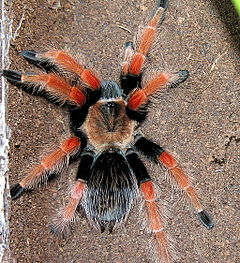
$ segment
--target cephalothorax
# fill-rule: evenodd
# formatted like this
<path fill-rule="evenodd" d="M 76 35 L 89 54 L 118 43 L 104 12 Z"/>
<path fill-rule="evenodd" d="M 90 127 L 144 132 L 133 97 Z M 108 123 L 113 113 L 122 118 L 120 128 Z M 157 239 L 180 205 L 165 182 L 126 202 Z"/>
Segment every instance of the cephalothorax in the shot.
<path fill-rule="evenodd" d="M 119 84 L 113 81 L 101 81 L 93 71 L 87 68 L 64 51 L 53 50 L 42 53 L 38 53 L 34 51 L 23 51 L 22 55 L 30 63 L 44 70 L 44 74 L 24 74 L 11 70 L 3 70 L 2 75 L 12 84 L 29 92 L 36 93 L 58 104 L 64 104 L 69 108 L 71 129 L 74 135 L 66 140 L 54 151 L 48 155 L 19 182 L 11 187 L 11 195 L 13 199 L 20 197 L 22 193 L 37 186 L 44 181 L 47 181 L 50 176 L 60 174 L 66 166 L 73 161 L 79 161 L 79 166 L 76 178 L 76 182 L 71 191 L 69 203 L 63 210 L 59 219 L 53 227 L 52 231 L 56 233 L 63 233 L 73 220 L 79 207 L 83 208 L 89 220 L 94 226 L 102 231 L 107 230 L 111 232 L 115 227 L 126 219 L 135 201 L 139 196 L 143 198 L 148 216 L 149 229 L 155 242 L 157 261 L 167 263 L 173 262 L 174 256 L 171 251 L 170 243 L 164 229 L 163 218 L 161 210 L 156 201 L 157 195 L 155 187 L 139 155 L 143 155 L 155 163 L 162 163 L 169 171 L 169 176 L 172 177 L 189 198 L 201 222 L 209 229 L 213 226 L 210 218 L 201 205 L 196 191 L 191 185 L 189 178 L 174 158 L 162 148 L 142 135 L 138 129 L 146 117 L 151 96 L 166 86 L 176 86 L 186 80 L 188 76 L 188 70 L 182 70 L 174 73 L 164 72 L 156 74 L 148 83 L 142 84 L 143 69 L 151 46 L 154 40 L 158 25 L 162 22 L 167 5 L 167 0 L 160 0 L 152 17 L 142 32 L 139 42 L 135 48 L 132 42 L 126 42 Z"/>

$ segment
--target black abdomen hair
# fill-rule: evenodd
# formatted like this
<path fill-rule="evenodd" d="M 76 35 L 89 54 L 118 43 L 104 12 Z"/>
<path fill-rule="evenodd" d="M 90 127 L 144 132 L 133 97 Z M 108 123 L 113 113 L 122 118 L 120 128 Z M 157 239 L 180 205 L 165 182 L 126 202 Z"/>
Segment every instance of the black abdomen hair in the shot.
<path fill-rule="evenodd" d="M 129 213 L 132 206 L 133 202 L 137 195 L 138 189 L 137 183 L 125 157 L 117 149 L 112 151 L 106 151 L 100 154 L 93 163 L 90 173 L 90 177 L 87 183 L 87 188 L 83 204 L 86 213 L 90 220 L 99 228 L 103 231 L 106 229 L 111 231 L 117 223 L 125 219 Z"/>

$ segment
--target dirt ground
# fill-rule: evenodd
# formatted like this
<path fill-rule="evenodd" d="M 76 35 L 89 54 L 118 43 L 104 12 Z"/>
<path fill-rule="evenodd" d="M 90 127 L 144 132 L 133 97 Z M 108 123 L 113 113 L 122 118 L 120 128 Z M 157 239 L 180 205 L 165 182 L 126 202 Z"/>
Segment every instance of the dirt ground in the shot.
<path fill-rule="evenodd" d="M 203 203 L 207 211 L 212 215 L 215 226 L 212 230 L 205 229 L 197 219 L 192 208 L 184 200 L 180 191 L 171 188 L 164 179 L 164 172 L 156 166 L 147 163 L 149 172 L 162 189 L 160 198 L 168 204 L 170 212 L 167 229 L 176 243 L 176 248 L 179 259 L 177 263 L 240 263 L 239 210 L 239 143 L 240 139 L 239 124 L 239 65 L 239 22 L 229 0 L 213 1 L 170 0 L 170 5 L 166 19 L 162 27 L 150 60 L 151 64 L 155 71 L 188 69 L 192 76 L 179 88 L 166 90 L 152 109 L 147 121 L 142 129 L 147 136 L 175 154 L 194 179 L 194 184 L 200 191 Z M 23 17 L 21 26 L 15 39 L 11 45 L 11 68 L 23 71 L 35 71 L 17 54 L 24 49 L 43 51 L 53 48 L 70 50 L 74 54 L 84 56 L 86 62 L 98 72 L 102 79 L 112 79 L 118 81 L 119 73 L 120 54 L 125 41 L 131 40 L 139 25 L 151 12 L 154 2 L 149 0 L 129 1 L 63 0 L 59 1 L 49 0 L 13 0 L 12 15 L 15 30 Z M 75 166 L 71 168 L 59 179 L 11 203 L 10 220 L 10 258 L 5 262 L 18 263 L 138 263 L 149 263 L 152 256 L 148 251 L 148 235 L 138 228 L 137 206 L 131 214 L 126 226 L 110 235 L 101 234 L 90 228 L 85 218 L 81 218 L 74 227 L 73 233 L 65 239 L 59 239 L 49 233 L 49 226 L 61 207 L 67 202 L 67 194 L 69 186 L 74 179 Z M 14 183 L 24 176 L 24 172 L 39 160 L 39 155 L 69 136 L 67 113 L 62 109 L 38 97 L 31 96 L 12 86 L 9 91 L 8 110 L 8 123 L 12 132 L 10 150 L 10 182 Z M 131 34 L 118 26 L 130 29 Z"/>

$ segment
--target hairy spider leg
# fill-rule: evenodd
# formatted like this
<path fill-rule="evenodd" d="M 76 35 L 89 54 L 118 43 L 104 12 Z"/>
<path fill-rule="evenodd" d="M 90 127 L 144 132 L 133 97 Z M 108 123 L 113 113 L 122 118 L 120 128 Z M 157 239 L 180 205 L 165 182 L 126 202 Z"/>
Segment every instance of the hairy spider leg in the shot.
<path fill-rule="evenodd" d="M 78 62 L 66 52 L 59 50 L 51 50 L 47 52 L 42 53 L 38 53 L 34 51 L 29 51 L 27 50 L 22 52 L 23 57 L 31 63 L 39 67 L 39 66 L 45 68 L 47 71 L 52 66 L 54 71 L 54 66 L 57 68 L 64 69 L 73 73 L 80 77 L 81 80 L 89 87 L 94 90 L 99 89 L 101 84 L 100 80 L 92 70 L 87 68 L 83 65 Z"/>
<path fill-rule="evenodd" d="M 137 51 L 132 57 L 131 62 L 129 66 L 128 73 L 132 75 L 137 75 L 141 74 L 144 63 L 145 63 L 146 57 L 152 45 L 156 35 L 158 25 L 165 11 L 165 6 L 160 5 L 156 10 L 155 14 L 153 16 L 146 27 L 144 29 L 141 36 L 138 46 Z"/>
<path fill-rule="evenodd" d="M 125 48 L 124 59 L 122 63 L 121 73 L 120 77 L 120 81 L 121 87 L 126 95 L 130 92 L 137 87 L 140 87 L 141 85 L 142 74 L 138 75 L 133 75 L 128 73 L 131 60 L 134 54 L 133 42 L 126 42 L 125 44 Z"/>
<path fill-rule="evenodd" d="M 174 73 L 160 73 L 157 75 L 151 80 L 141 89 L 134 89 L 129 95 L 128 102 L 127 106 L 128 110 L 135 112 L 141 112 L 142 108 L 148 103 L 149 99 L 150 96 L 154 94 L 160 89 L 164 87 L 173 85 L 177 85 L 186 80 L 189 74 L 190 73 L 186 70 L 181 70 L 181 71 Z"/>
<path fill-rule="evenodd" d="M 123 89 L 125 94 L 128 94 L 132 90 L 138 87 L 141 88 L 142 70 L 144 64 L 146 59 L 147 54 L 148 54 L 154 40 L 159 23 L 163 20 L 164 14 L 167 7 L 167 0 L 157 1 L 157 6 L 156 10 L 153 15 L 148 24 L 144 29 L 141 36 L 136 53 L 133 47 L 133 43 L 128 41 L 125 45 L 125 49 L 124 60 L 122 64 L 120 80 L 122 89 Z"/>
<path fill-rule="evenodd" d="M 70 85 L 62 79 L 56 75 L 52 74 L 39 74 L 41 75 L 33 74 L 24 74 L 11 70 L 4 70 L 2 75 L 12 84 L 21 88 L 26 91 L 31 91 L 37 93 L 46 93 L 46 98 L 53 99 L 62 103 L 69 102 L 67 103 L 79 106 L 83 106 L 86 101 L 86 96 L 80 87 L 75 87 Z"/>
<path fill-rule="evenodd" d="M 142 153 L 148 158 L 156 163 L 159 163 L 159 161 L 169 170 L 170 174 L 175 181 L 188 197 L 191 203 L 197 212 L 198 217 L 203 225 L 208 229 L 212 229 L 213 225 L 211 218 L 208 214 L 204 209 L 200 201 L 196 190 L 191 184 L 190 179 L 185 173 L 172 155 L 167 152 L 161 147 L 147 139 L 139 135 L 134 145 L 135 148 Z"/>
<path fill-rule="evenodd" d="M 151 231 L 154 238 L 157 255 L 155 256 L 159 257 L 161 263 L 172 263 L 174 258 L 173 252 L 171 251 L 172 249 L 168 238 L 167 235 L 164 230 L 164 222 L 163 217 L 160 211 L 160 209 L 156 201 L 157 197 L 156 191 L 154 187 L 154 185 L 152 181 L 146 181 L 148 182 L 141 183 L 140 187 L 144 197 L 146 206 L 147 207 L 148 217 L 149 222 Z"/>
<path fill-rule="evenodd" d="M 50 176 L 55 174 L 59 174 L 63 171 L 64 167 L 67 167 L 70 158 L 74 158 L 81 150 L 81 140 L 77 137 L 71 137 L 62 143 L 59 148 L 54 151 L 41 160 L 39 165 L 35 166 L 33 169 L 28 172 L 27 176 L 23 178 L 20 182 L 16 184 L 11 187 L 10 192 L 12 199 L 15 199 L 21 196 L 24 191 L 35 188 L 39 184 L 47 180 Z"/>
<path fill-rule="evenodd" d="M 139 185 L 145 201 L 145 205 L 147 210 L 149 229 L 151 233 L 154 240 L 154 244 L 156 248 L 156 253 L 157 251 L 156 257 L 162 262 L 167 263 L 171 263 L 174 256 L 172 247 L 166 233 L 164 231 L 164 222 L 163 217 L 161 213 L 160 208 L 156 201 L 157 197 L 156 191 L 155 191 L 153 183 L 144 165 L 135 152 L 131 152 L 131 153 L 127 155 L 127 159 L 138 181 Z"/>
<path fill-rule="evenodd" d="M 210 217 L 206 211 L 204 210 L 202 205 L 199 199 L 196 189 L 192 186 L 189 178 L 175 159 L 172 155 L 165 151 L 163 153 L 159 155 L 159 159 L 166 168 L 170 171 L 170 175 L 172 176 L 179 186 L 185 193 L 187 195 L 196 211 L 199 218 L 202 223 L 207 229 L 211 229 L 213 226 L 213 224 Z"/>
<path fill-rule="evenodd" d="M 55 224 L 51 226 L 51 232 L 55 234 L 63 234 L 67 229 L 75 220 L 76 213 L 79 203 L 80 203 L 84 193 L 86 187 L 87 187 L 86 183 L 83 182 L 79 180 L 78 179 L 72 188 L 70 194 L 70 199 L 66 207 L 61 211 L 56 219 L 55 218 L 56 223 L 53 223 Z"/>
<path fill-rule="evenodd" d="M 86 190 L 87 186 L 87 182 L 89 178 L 91 166 L 94 160 L 93 155 L 91 152 L 86 152 L 81 155 L 81 159 L 78 168 L 78 170 L 76 178 L 76 182 L 72 188 L 70 194 L 70 198 L 68 203 L 66 207 L 63 209 L 55 220 L 55 224 L 51 227 L 51 232 L 57 234 L 65 232 L 71 224 L 75 221 L 75 217 L 78 206 L 82 199 L 85 190 Z"/>
<path fill-rule="evenodd" d="M 122 75 L 124 75 L 124 76 L 128 74 L 129 69 L 129 65 L 131 61 L 132 57 L 134 54 L 133 42 L 129 41 L 130 42 L 126 42 L 125 45 L 124 59 L 122 63 Z"/>

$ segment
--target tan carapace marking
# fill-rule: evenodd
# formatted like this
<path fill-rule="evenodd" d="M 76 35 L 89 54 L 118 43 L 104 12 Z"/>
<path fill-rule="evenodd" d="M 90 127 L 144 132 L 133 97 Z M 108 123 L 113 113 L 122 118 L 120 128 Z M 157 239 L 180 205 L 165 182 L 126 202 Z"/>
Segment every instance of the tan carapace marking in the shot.
<path fill-rule="evenodd" d="M 125 148 L 133 139 L 132 137 L 133 135 L 135 125 L 135 121 L 129 119 L 126 113 L 126 104 L 127 103 L 120 99 L 114 102 L 119 105 L 119 110 L 117 115 L 105 114 L 101 111 L 101 107 L 107 102 L 101 101 L 90 107 L 88 115 L 85 124 L 85 128 L 87 132 L 90 143 L 98 150 L 103 150 L 110 147 L 117 147 L 121 149 Z"/>

